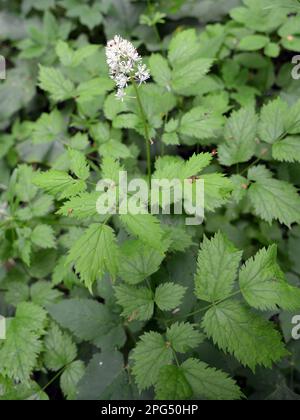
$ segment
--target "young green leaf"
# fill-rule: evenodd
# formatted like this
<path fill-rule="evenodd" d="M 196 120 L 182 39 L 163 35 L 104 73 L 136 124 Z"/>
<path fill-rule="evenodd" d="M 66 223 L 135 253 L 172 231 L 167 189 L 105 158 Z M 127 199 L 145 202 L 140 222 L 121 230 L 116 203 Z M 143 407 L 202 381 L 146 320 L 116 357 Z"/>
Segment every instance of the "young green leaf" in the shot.
<path fill-rule="evenodd" d="M 252 158 L 256 149 L 256 141 L 258 119 L 253 108 L 244 108 L 236 112 L 232 113 L 226 124 L 224 138 L 225 136 L 225 143 L 221 144 L 218 149 L 220 162 L 222 165 L 229 166 L 237 163 L 246 162 Z"/>
<path fill-rule="evenodd" d="M 253 258 L 248 260 L 242 268 L 239 277 L 240 287 L 244 297 L 250 306 L 262 310 L 276 310 L 278 306 L 287 310 L 293 310 L 300 309 L 300 289 L 289 285 L 286 281 L 283 273 L 277 263 L 277 246 L 273 245 L 267 249 L 263 249 Z"/>
<path fill-rule="evenodd" d="M 52 323 L 46 334 L 44 343 L 45 345 L 44 362 L 47 368 L 51 370 L 56 371 L 69 364 L 76 358 L 77 354 L 77 349 L 72 339 L 68 333 L 64 332 L 54 323 Z"/>
<path fill-rule="evenodd" d="M 148 332 L 143 334 L 132 353 L 132 359 L 134 363 L 132 371 L 139 389 L 141 391 L 148 388 L 156 383 L 159 377 L 159 372 L 162 367 L 171 363 L 173 359 L 173 355 L 171 347 L 166 343 L 164 339 L 159 333 L 153 332 Z"/>
<path fill-rule="evenodd" d="M 118 303 L 123 309 L 122 315 L 127 318 L 131 320 L 137 320 L 144 321 L 150 319 L 153 314 L 154 306 L 154 302 L 153 295 L 152 291 L 145 287 L 140 287 L 138 288 L 134 286 L 125 285 L 115 286 L 115 290 L 116 298 Z"/>
<path fill-rule="evenodd" d="M 155 291 L 155 296 L 154 298 L 155 302 L 160 309 L 164 311 L 169 311 L 179 306 L 182 300 L 186 290 L 183 286 L 173 283 L 169 282 L 168 283 L 164 283 L 158 286 Z"/>
<path fill-rule="evenodd" d="M 219 232 L 210 240 L 205 237 L 198 255 L 197 268 L 197 272 L 195 278 L 195 292 L 198 298 L 210 302 L 216 302 L 221 299 L 228 297 L 232 293 L 234 282 L 236 279 L 237 272 L 242 256 L 242 252 L 238 251 L 234 246 L 224 235 Z"/>
<path fill-rule="evenodd" d="M 271 368 L 273 363 L 278 361 L 288 354 L 281 337 L 280 333 L 275 330 L 270 322 L 265 320 L 242 304 L 233 300 L 228 300 L 213 307 L 206 312 L 203 321 L 203 327 L 206 333 L 220 349 L 233 355 L 244 365 L 249 367 L 253 370 L 259 365 L 266 367 Z"/>
<path fill-rule="evenodd" d="M 56 196 L 60 199 L 67 198 L 78 194 L 86 189 L 86 183 L 82 180 L 76 180 L 66 173 L 62 171 L 54 170 L 50 170 L 45 172 L 36 173 L 33 179 L 34 184 L 43 189 L 50 194 Z"/>
<path fill-rule="evenodd" d="M 92 224 L 85 232 L 75 243 L 70 250 L 67 263 L 75 262 L 75 270 L 80 275 L 81 279 L 90 290 L 93 284 L 97 278 L 102 278 L 107 270 L 114 279 L 117 273 L 118 249 L 114 232 L 109 226 L 98 224 Z"/>
<path fill-rule="evenodd" d="M 195 329 L 193 325 L 187 322 L 182 322 L 180 323 L 176 322 L 167 329 L 166 336 L 173 350 L 180 353 L 185 353 L 197 347 L 204 340 L 204 336 L 200 332 Z"/>
<path fill-rule="evenodd" d="M 205 398 L 211 400 L 239 400 L 242 396 L 242 394 L 235 382 L 224 372 L 210 367 L 206 364 L 196 359 L 190 358 L 183 363 L 180 368 L 192 389 L 194 398 Z"/>

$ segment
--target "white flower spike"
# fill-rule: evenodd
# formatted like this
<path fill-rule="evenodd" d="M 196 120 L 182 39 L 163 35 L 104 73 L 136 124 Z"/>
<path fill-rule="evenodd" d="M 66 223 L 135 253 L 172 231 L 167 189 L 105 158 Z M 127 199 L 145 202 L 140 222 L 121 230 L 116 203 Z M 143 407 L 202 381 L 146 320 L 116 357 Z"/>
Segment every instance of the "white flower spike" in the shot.
<path fill-rule="evenodd" d="M 150 78 L 150 73 L 146 66 L 142 63 L 142 59 L 133 45 L 133 44 L 117 35 L 113 39 L 108 42 L 106 48 L 106 57 L 110 76 L 115 82 L 118 89 L 116 95 L 117 98 L 123 101 L 126 94 L 124 89 L 127 87 L 130 80 L 135 80 L 140 85 Z"/>

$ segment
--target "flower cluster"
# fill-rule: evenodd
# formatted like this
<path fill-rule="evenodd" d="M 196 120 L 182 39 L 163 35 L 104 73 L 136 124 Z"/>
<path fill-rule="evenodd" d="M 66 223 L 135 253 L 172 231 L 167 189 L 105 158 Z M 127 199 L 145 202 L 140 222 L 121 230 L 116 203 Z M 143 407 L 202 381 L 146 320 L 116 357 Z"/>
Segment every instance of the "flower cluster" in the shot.
<path fill-rule="evenodd" d="M 108 42 L 106 48 L 106 53 L 107 63 L 109 67 L 110 76 L 115 82 L 118 89 L 116 96 L 118 99 L 123 100 L 126 94 L 124 89 L 132 79 L 141 84 L 151 77 L 146 65 L 142 64 L 142 59 L 133 45 L 128 41 L 117 35 L 113 39 Z"/>

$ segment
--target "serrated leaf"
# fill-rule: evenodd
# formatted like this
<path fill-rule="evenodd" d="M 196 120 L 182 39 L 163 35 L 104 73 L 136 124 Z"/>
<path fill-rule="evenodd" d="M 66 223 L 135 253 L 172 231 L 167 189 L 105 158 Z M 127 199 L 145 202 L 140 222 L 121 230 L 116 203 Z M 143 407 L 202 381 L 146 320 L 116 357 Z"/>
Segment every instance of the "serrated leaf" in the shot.
<path fill-rule="evenodd" d="M 40 306 L 45 307 L 56 302 L 62 297 L 62 293 L 58 290 L 53 288 L 53 284 L 47 281 L 40 280 L 32 285 L 30 289 L 30 294 L 32 302 Z"/>
<path fill-rule="evenodd" d="M 242 396 L 242 394 L 235 382 L 224 372 L 210 367 L 206 364 L 196 359 L 190 358 L 183 363 L 180 368 L 192 389 L 194 398 L 205 398 L 211 400 L 239 400 Z"/>
<path fill-rule="evenodd" d="M 223 165 L 230 166 L 237 163 L 246 162 L 252 158 L 256 149 L 256 144 L 255 139 L 256 139 L 258 119 L 253 108 L 251 107 L 242 109 L 236 112 L 232 113 L 225 127 L 225 143 L 221 144 L 218 149 L 220 163 Z"/>
<path fill-rule="evenodd" d="M 180 400 L 189 400 L 192 396 L 192 390 L 182 371 L 179 367 L 172 365 L 162 367 L 159 373 L 159 377 L 157 383 L 155 387 L 156 399 L 161 400 L 169 400 L 173 401 Z"/>
<path fill-rule="evenodd" d="M 77 360 L 68 365 L 62 374 L 60 380 L 60 386 L 64 394 L 68 400 L 75 400 L 77 396 L 77 385 L 84 375 L 85 371 L 85 366 L 83 362 L 79 360 Z"/>
<path fill-rule="evenodd" d="M 50 194 L 56 196 L 60 199 L 67 198 L 75 195 L 85 190 L 87 186 L 83 180 L 77 180 L 73 178 L 65 172 L 56 170 L 50 170 L 45 172 L 36 173 L 33 179 L 34 184 L 43 189 Z"/>
<path fill-rule="evenodd" d="M 193 325 L 187 322 L 183 322 L 179 323 L 177 322 L 173 324 L 167 330 L 166 335 L 169 342 L 174 351 L 181 353 L 185 353 L 197 347 L 203 341 L 204 337 L 199 331 L 197 331 Z"/>
<path fill-rule="evenodd" d="M 173 66 L 177 65 L 178 66 L 184 63 L 186 63 L 195 58 L 195 55 L 199 52 L 200 48 L 199 42 L 197 38 L 196 31 L 193 29 L 189 29 L 184 31 L 179 32 L 172 38 L 169 46 L 168 55 L 169 60 L 172 65 Z"/>
<path fill-rule="evenodd" d="M 7 330 L 7 337 L 3 345 L 0 350 L 0 371 L 3 375 L 16 381 L 28 383 L 32 371 L 36 365 L 38 356 L 42 350 L 43 346 L 40 338 L 43 333 L 43 329 L 47 314 L 43 309 L 31 303 L 21 303 L 17 309 L 16 316 L 10 320 Z"/>
<path fill-rule="evenodd" d="M 55 68 L 47 67 L 40 65 L 39 70 L 39 87 L 43 90 L 49 93 L 52 99 L 56 102 L 61 102 L 72 98 L 75 94 L 75 86 L 70 80 L 66 79 L 60 70 Z"/>
<path fill-rule="evenodd" d="M 228 202 L 234 187 L 232 183 L 224 174 L 220 173 L 213 173 L 211 174 L 207 174 L 201 175 L 200 179 L 204 179 L 204 206 L 207 211 L 213 211 Z"/>
<path fill-rule="evenodd" d="M 53 142 L 62 140 L 64 135 L 65 128 L 65 124 L 63 116 L 56 108 L 51 113 L 47 114 L 48 113 L 43 113 L 39 119 L 34 123 L 33 128 L 33 143 L 40 144 Z"/>
<path fill-rule="evenodd" d="M 266 367 L 271 368 L 273 363 L 278 361 L 288 354 L 281 337 L 280 333 L 275 330 L 270 322 L 265 320 L 250 310 L 249 308 L 238 302 L 233 300 L 228 300 L 208 310 L 204 317 L 202 325 L 206 333 L 220 349 L 233 355 L 244 365 L 249 367 L 253 370 L 259 365 Z"/>
<path fill-rule="evenodd" d="M 69 253 L 67 263 L 75 262 L 75 270 L 80 275 L 81 279 L 90 290 L 97 277 L 98 278 L 102 278 L 107 270 L 114 279 L 116 275 L 117 269 L 118 249 L 114 232 L 109 226 L 98 224 L 92 224 L 85 232 L 81 238 L 75 242 Z"/>
<path fill-rule="evenodd" d="M 289 285 L 286 281 L 283 273 L 277 263 L 277 245 L 272 245 L 267 249 L 263 249 L 252 258 L 247 261 L 240 271 L 239 280 L 242 293 L 249 305 L 260 310 L 276 310 L 278 306 L 284 309 L 292 311 L 300 308 L 300 289 Z"/>
<path fill-rule="evenodd" d="M 149 332 L 143 334 L 132 353 L 132 359 L 134 363 L 132 371 L 139 389 L 141 391 L 148 388 L 156 383 L 159 376 L 160 369 L 164 366 L 170 364 L 173 359 L 172 349 L 170 347 L 159 333 L 153 332 Z"/>
<path fill-rule="evenodd" d="M 194 91 L 194 87 L 209 71 L 213 63 L 213 60 L 209 58 L 201 58 L 188 62 L 181 66 L 175 67 L 172 73 L 172 77 L 171 86 L 174 91 L 178 94 L 189 96 L 192 96 Z"/>
<path fill-rule="evenodd" d="M 179 133 L 185 135 L 197 138 L 198 139 L 207 139 L 215 137 L 218 130 L 222 127 L 223 123 L 223 119 L 219 116 L 215 115 L 209 111 L 200 106 L 194 108 L 184 115 L 181 120 L 179 128 Z"/>
<path fill-rule="evenodd" d="M 261 178 L 249 187 L 248 196 L 254 208 L 254 213 L 266 221 L 270 223 L 274 220 L 277 220 L 281 223 L 289 227 L 294 223 L 300 220 L 299 210 L 300 206 L 300 198 L 296 188 L 292 185 L 284 181 L 268 178 Z"/>
<path fill-rule="evenodd" d="M 115 293 L 117 302 L 123 309 L 122 315 L 127 318 L 131 320 L 137 320 L 144 321 L 149 319 L 153 316 L 154 304 L 153 294 L 151 290 L 145 287 L 137 287 L 126 285 L 120 285 L 115 287 Z"/>
<path fill-rule="evenodd" d="M 158 54 L 152 54 L 149 60 L 149 65 L 151 74 L 157 84 L 167 89 L 170 89 L 171 81 L 171 70 L 168 64 L 168 62 L 162 55 Z"/>
<path fill-rule="evenodd" d="M 84 181 L 88 179 L 90 174 L 90 170 L 89 165 L 86 158 L 84 154 L 74 149 L 70 149 L 69 148 L 68 153 L 70 160 L 70 169 L 78 178 L 83 180 Z"/>
<path fill-rule="evenodd" d="M 185 164 L 183 171 L 180 175 L 180 178 L 183 179 L 183 180 L 199 174 L 200 173 L 211 163 L 212 159 L 212 155 L 209 153 L 202 153 L 196 154 L 194 153 Z"/>
<path fill-rule="evenodd" d="M 126 241 L 121 248 L 119 259 L 119 272 L 118 274 L 123 280 L 132 285 L 140 283 L 148 277 L 149 277 L 159 269 L 161 263 L 165 257 L 165 254 L 149 246 L 138 240 L 133 240 L 131 241 Z"/>
<path fill-rule="evenodd" d="M 186 288 L 180 285 L 173 283 L 169 282 L 161 284 L 156 288 L 155 292 L 155 296 L 154 298 L 155 302 L 160 309 L 164 311 L 169 311 L 179 306 L 181 302 L 186 291 Z"/>
<path fill-rule="evenodd" d="M 37 225 L 32 232 L 31 239 L 33 243 L 41 248 L 45 249 L 46 248 L 55 248 L 56 246 L 55 236 L 52 227 L 51 227 L 47 225 Z"/>
<path fill-rule="evenodd" d="M 262 140 L 268 143 L 272 144 L 279 140 L 286 130 L 286 116 L 288 113 L 288 107 L 286 103 L 280 98 L 270 102 L 262 108 L 260 121 L 258 128 L 259 135 Z"/>
<path fill-rule="evenodd" d="M 57 214 L 78 219 L 80 220 L 98 215 L 96 207 L 97 200 L 101 194 L 94 192 L 90 193 L 86 192 L 80 194 L 77 196 L 73 197 L 63 204 L 63 205 L 57 212 Z"/>
<path fill-rule="evenodd" d="M 219 232 L 210 240 L 205 237 L 198 254 L 197 267 L 197 272 L 195 278 L 195 292 L 198 298 L 210 302 L 214 302 L 227 297 L 232 293 L 234 282 L 236 279 L 237 272 L 242 256 L 242 252 L 238 251 L 234 246 L 224 235 Z"/>
<path fill-rule="evenodd" d="M 63 367 L 69 364 L 76 358 L 77 354 L 77 349 L 72 339 L 68 333 L 64 332 L 54 323 L 52 323 L 49 328 L 45 337 L 44 344 L 45 346 L 44 361 L 47 368 L 53 371 L 57 371 Z"/>
<path fill-rule="evenodd" d="M 120 219 L 126 230 L 133 235 L 139 238 L 143 242 L 148 245 L 156 249 L 161 250 L 162 248 L 162 241 L 164 233 L 159 221 L 156 217 L 151 214 L 139 214 L 135 215 L 129 214 L 124 215 L 120 215 Z"/>
<path fill-rule="evenodd" d="M 280 141 L 273 144 L 272 147 L 272 155 L 274 159 L 283 162 L 300 162 L 300 136 L 289 136 L 284 139 Z"/>

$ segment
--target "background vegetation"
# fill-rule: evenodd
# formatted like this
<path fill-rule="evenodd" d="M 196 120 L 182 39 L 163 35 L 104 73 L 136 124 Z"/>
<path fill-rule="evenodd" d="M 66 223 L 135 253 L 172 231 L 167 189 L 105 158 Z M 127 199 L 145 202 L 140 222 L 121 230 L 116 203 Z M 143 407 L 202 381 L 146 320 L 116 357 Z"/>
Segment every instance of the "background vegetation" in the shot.
<path fill-rule="evenodd" d="M 292 317 L 300 313 L 300 229 L 300 201 L 298 192 L 300 175 L 300 80 L 292 79 L 292 58 L 300 49 L 300 6 L 297 0 L 179 0 L 149 1 L 111 0 L 1 0 L 0 5 L 0 53 L 7 59 L 7 77 L 0 85 L 0 313 L 8 318 L 7 339 L 0 341 L 0 399 L 190 399 L 300 399 L 300 342 L 292 339 Z M 146 176 L 146 155 L 142 115 L 134 100 L 116 101 L 105 58 L 104 46 L 116 33 L 133 41 L 150 69 L 152 78 L 140 91 L 149 130 L 154 143 L 151 147 L 152 171 L 157 177 L 200 176 L 206 180 L 206 221 L 201 227 L 187 227 L 180 216 L 115 217 L 101 220 L 95 211 L 95 183 L 102 177 L 117 179 L 118 170 L 124 168 L 133 176 Z"/>

